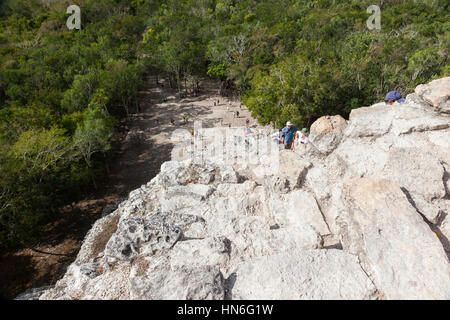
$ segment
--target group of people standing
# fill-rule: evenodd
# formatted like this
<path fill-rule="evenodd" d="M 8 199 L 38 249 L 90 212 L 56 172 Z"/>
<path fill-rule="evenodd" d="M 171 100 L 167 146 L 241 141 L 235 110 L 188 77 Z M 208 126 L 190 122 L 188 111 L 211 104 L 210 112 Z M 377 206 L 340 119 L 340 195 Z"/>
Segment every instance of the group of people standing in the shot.
<path fill-rule="evenodd" d="M 283 129 L 280 129 L 279 132 L 274 134 L 274 136 L 280 144 L 284 144 L 285 148 L 291 150 L 295 150 L 295 146 L 301 144 L 307 144 L 309 139 L 309 134 L 307 129 L 304 127 L 301 131 L 297 128 L 289 121 L 288 121 Z"/>
<path fill-rule="evenodd" d="M 277 140 L 280 144 L 284 144 L 284 149 L 295 150 L 296 145 L 304 144 L 308 144 L 309 140 L 309 134 L 307 128 L 300 130 L 293 125 L 289 120 L 283 129 L 280 129 L 278 133 L 274 133 L 273 138 Z M 405 100 L 398 91 L 390 91 L 386 96 L 384 102 L 378 103 L 371 107 L 375 107 L 385 105 L 391 105 L 405 102 Z M 253 133 L 249 127 L 250 121 L 248 118 L 245 122 L 245 128 L 244 135 L 246 136 Z M 184 118 L 184 123 L 187 124 L 189 120 L 189 118 L 186 114 Z M 220 100 L 214 100 L 214 106 L 215 106 L 220 104 Z M 234 117 L 239 117 L 239 110 L 234 113 Z M 176 123 L 172 118 L 171 120 L 172 126 Z M 193 129 L 191 133 L 193 135 Z M 229 112 L 229 107 L 227 109 Z M 228 125 L 231 127 L 231 124 Z"/>

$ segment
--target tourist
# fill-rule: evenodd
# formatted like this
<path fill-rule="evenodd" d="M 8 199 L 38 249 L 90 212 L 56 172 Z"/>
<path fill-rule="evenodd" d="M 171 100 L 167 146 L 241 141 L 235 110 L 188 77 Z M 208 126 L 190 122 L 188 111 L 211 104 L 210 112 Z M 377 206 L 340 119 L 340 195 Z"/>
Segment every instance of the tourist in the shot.
<path fill-rule="evenodd" d="M 305 128 L 304 127 L 301 131 L 297 131 L 296 134 L 296 138 L 295 140 L 298 145 L 303 144 L 307 144 L 309 140 L 309 134 L 307 129 Z"/>
<path fill-rule="evenodd" d="M 285 126 L 282 130 L 282 135 L 285 146 L 285 149 L 292 149 L 293 142 L 295 137 L 295 134 L 298 130 L 289 120 L 286 124 L 286 128 Z"/>
<path fill-rule="evenodd" d="M 279 131 L 274 133 L 272 136 L 272 138 L 280 144 L 284 143 L 283 142 L 282 131 L 280 128 Z"/>
<path fill-rule="evenodd" d="M 406 101 L 401 95 L 399 92 L 395 91 L 392 91 L 388 92 L 384 100 L 386 101 L 378 103 L 377 103 L 371 106 L 374 107 L 390 105 L 394 105 L 396 103 L 402 103 Z"/>
<path fill-rule="evenodd" d="M 386 105 L 392 105 L 395 103 L 401 103 L 405 102 L 405 101 L 404 97 L 403 99 L 400 93 L 396 91 L 391 91 L 386 95 L 385 100 Z"/>

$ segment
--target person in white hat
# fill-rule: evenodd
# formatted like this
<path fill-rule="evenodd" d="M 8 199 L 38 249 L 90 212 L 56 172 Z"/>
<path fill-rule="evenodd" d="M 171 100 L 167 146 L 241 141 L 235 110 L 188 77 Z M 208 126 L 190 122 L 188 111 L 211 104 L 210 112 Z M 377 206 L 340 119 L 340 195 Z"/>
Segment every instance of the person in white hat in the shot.
<path fill-rule="evenodd" d="M 282 130 L 282 135 L 285 146 L 285 149 L 292 149 L 293 142 L 294 140 L 295 134 L 298 130 L 289 120 L 286 124 L 286 128 L 285 126 Z"/>

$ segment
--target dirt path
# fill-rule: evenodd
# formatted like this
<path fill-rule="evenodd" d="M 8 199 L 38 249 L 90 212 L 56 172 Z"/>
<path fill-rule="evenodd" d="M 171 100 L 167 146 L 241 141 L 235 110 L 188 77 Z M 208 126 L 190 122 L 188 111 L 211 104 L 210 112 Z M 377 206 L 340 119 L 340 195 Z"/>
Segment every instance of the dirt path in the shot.
<path fill-rule="evenodd" d="M 140 112 L 132 115 L 114 146 L 116 154 L 110 166 L 110 173 L 98 183 L 98 189 L 94 191 L 86 190 L 86 195 L 83 200 L 66 207 L 62 218 L 46 226 L 46 231 L 40 243 L 34 249 L 52 254 L 45 254 L 27 249 L 2 255 L 0 259 L 0 298 L 13 298 L 27 289 L 51 285 L 63 276 L 69 264 L 75 259 L 85 235 L 95 221 L 101 217 L 103 208 L 127 197 L 129 192 L 145 184 L 158 174 L 162 163 L 169 160 L 173 146 L 169 141 L 173 131 L 180 128 L 189 130 L 193 129 L 194 121 L 200 120 L 204 128 L 232 125 L 232 127 L 245 126 L 245 119 L 250 119 L 251 125 L 255 123 L 248 110 L 237 101 L 231 101 L 227 98 L 218 95 L 219 84 L 208 80 L 201 83 L 202 91 L 197 97 L 187 97 L 183 99 L 176 99 L 176 90 L 171 90 L 156 83 L 156 77 L 148 77 L 146 89 L 140 93 Z M 187 123 L 183 122 L 186 114 L 189 118 Z M 239 111 L 239 117 L 235 117 L 235 111 Z M 169 98 L 165 103 L 164 98 Z M 172 118 L 175 123 L 171 123 Z"/>

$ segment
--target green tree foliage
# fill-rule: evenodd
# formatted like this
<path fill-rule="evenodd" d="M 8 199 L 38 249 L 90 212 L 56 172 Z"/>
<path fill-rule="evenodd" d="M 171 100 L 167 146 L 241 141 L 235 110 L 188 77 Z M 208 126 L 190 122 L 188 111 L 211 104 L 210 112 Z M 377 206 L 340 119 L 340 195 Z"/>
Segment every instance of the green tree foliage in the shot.
<path fill-rule="evenodd" d="M 104 69 L 101 74 L 101 88 L 105 98 L 103 99 L 108 99 L 110 103 L 121 106 L 126 113 L 129 117 L 129 108 L 137 99 L 138 88 L 141 84 L 141 79 L 139 70 L 137 65 L 129 64 L 124 60 L 121 59 L 117 60 L 110 59 L 106 64 Z"/>
<path fill-rule="evenodd" d="M 450 38 L 448 1 L 442 0 L 393 1 L 333 0 L 266 0 L 262 1 L 204 0 L 157 1 L 144 0 L 135 2 L 137 12 L 142 8 L 153 8 L 147 19 L 140 52 L 149 56 L 149 64 L 157 66 L 171 78 L 172 85 L 176 86 L 186 77 L 196 72 L 233 84 L 235 90 L 261 123 L 273 123 L 279 126 L 288 118 L 298 126 L 309 126 L 315 118 L 328 114 L 340 114 L 347 117 L 351 109 L 381 101 L 389 90 L 398 90 L 405 96 L 419 84 L 448 75 Z M 369 15 L 366 10 L 372 3 L 381 7 L 381 30 L 369 30 L 366 25 Z"/>
<path fill-rule="evenodd" d="M 68 161 L 67 155 L 70 148 L 70 140 L 64 136 L 64 130 L 56 128 L 52 128 L 48 130 L 38 130 L 34 129 L 23 132 L 10 150 L 10 156 L 14 161 L 18 172 L 22 172 L 24 176 L 29 176 L 34 178 L 35 183 L 40 183 L 46 174 L 50 173 Z"/>
<path fill-rule="evenodd" d="M 8 0 L 1 3 L 0 26 L 0 235 L 0 247 L 14 245 L 27 245 L 35 241 L 44 222 L 57 216 L 59 206 L 74 200 L 80 189 L 95 182 L 95 176 L 101 172 L 102 164 L 110 147 L 109 141 L 114 132 L 115 118 L 120 118 L 129 113 L 129 108 L 135 106 L 144 68 L 137 54 L 145 27 L 144 16 L 138 15 L 129 1 L 95 0 L 81 0 L 76 3 L 81 7 L 82 19 L 82 30 L 69 31 L 66 26 L 68 2 L 29 0 Z"/>
<path fill-rule="evenodd" d="M 64 130 L 56 128 L 45 130 L 33 129 L 23 132 L 7 153 L 3 150 L 0 173 L 0 243 L 23 243 L 30 240 L 36 235 L 43 220 L 50 212 L 54 211 L 52 194 L 57 186 L 62 185 L 57 181 L 64 176 L 63 171 L 70 164 L 72 157 L 70 138 L 64 135 Z"/>
<path fill-rule="evenodd" d="M 61 107 L 69 112 L 81 111 L 86 109 L 95 90 L 98 86 L 99 78 L 98 74 L 98 70 L 93 70 L 83 75 L 76 75 L 72 84 L 71 88 L 65 92 L 61 101 Z"/>
<path fill-rule="evenodd" d="M 86 110 L 86 114 L 83 122 L 79 124 L 73 136 L 73 147 L 79 152 L 89 169 L 92 165 L 92 157 L 94 154 L 100 152 L 105 153 L 111 148 L 109 141 L 113 134 L 114 119 L 104 110 L 100 109 L 97 105 Z"/>

